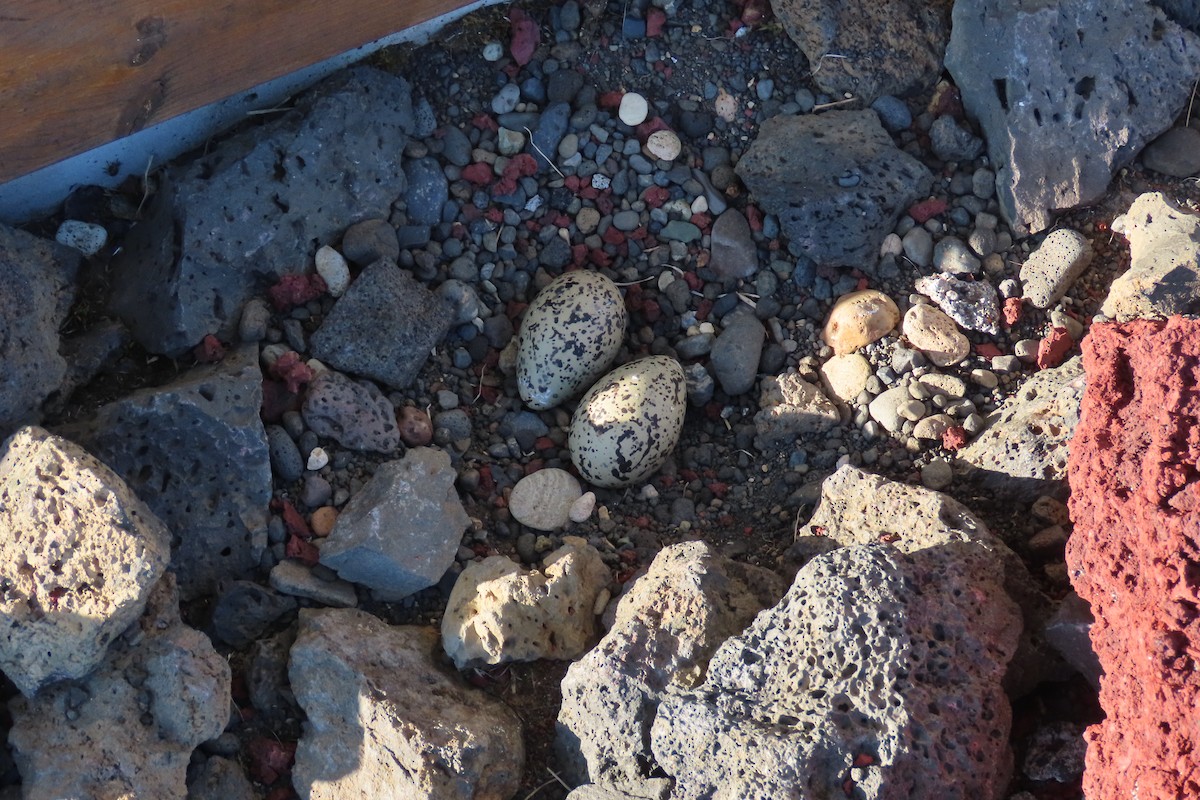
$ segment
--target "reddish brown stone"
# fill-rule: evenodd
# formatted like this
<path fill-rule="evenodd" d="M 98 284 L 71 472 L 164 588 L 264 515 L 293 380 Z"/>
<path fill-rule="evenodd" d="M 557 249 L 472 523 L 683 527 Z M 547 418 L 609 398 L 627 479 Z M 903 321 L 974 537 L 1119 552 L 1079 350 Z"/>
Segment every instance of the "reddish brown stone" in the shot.
<path fill-rule="evenodd" d="M 1003 314 L 1006 325 L 1010 328 L 1018 323 L 1022 315 L 1023 303 L 1021 297 L 1011 297 L 1005 299 L 1003 306 Z"/>
<path fill-rule="evenodd" d="M 1089 729 L 1084 791 L 1093 800 L 1140 797 L 1161 800 L 1200 797 L 1200 733 L 1196 722 L 1200 699 L 1200 549 L 1200 437 L 1200 322 L 1174 317 L 1166 322 L 1145 320 L 1094 325 L 1083 346 L 1087 385 L 1069 458 L 1070 508 L 1075 527 L 1067 548 L 1067 560 L 1075 590 L 1090 603 L 1096 620 L 1091 630 L 1092 642 L 1103 669 L 1100 697 L 1107 719 Z"/>
<path fill-rule="evenodd" d="M 1060 365 L 1069 351 L 1076 344 L 1065 328 L 1056 327 L 1051 330 L 1049 334 L 1040 341 L 1037 354 L 1037 365 L 1039 369 L 1046 369 Z"/>

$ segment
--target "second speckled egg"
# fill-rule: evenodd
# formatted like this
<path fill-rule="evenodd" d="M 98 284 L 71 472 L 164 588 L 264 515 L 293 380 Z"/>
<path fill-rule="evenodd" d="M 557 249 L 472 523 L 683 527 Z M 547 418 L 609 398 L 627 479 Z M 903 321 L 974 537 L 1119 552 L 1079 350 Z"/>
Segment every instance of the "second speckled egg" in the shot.
<path fill-rule="evenodd" d="M 583 397 L 571 420 L 568 442 L 572 460 L 582 477 L 592 484 L 607 487 L 626 486 L 645 479 L 661 467 L 678 441 L 683 425 L 687 398 L 685 375 L 676 359 L 664 356 L 651 356 L 622 365 L 598 381 Z"/>
<path fill-rule="evenodd" d="M 530 304 L 519 332 L 517 346 L 517 384 L 521 398 L 531 409 L 542 410 L 551 408 L 585 388 L 608 368 L 620 348 L 627 326 L 627 313 L 617 285 L 600 273 L 581 270 L 565 273 L 546 286 Z"/>

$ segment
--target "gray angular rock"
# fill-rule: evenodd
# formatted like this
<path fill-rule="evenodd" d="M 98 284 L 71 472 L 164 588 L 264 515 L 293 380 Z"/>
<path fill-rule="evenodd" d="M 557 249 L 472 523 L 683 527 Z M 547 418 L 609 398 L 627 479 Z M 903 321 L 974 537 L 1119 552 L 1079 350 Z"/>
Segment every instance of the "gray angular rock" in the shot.
<path fill-rule="evenodd" d="M 442 643 L 445 651 L 459 669 L 516 661 L 533 661 L 541 658 L 575 659 L 593 642 L 596 629 L 594 607 L 602 591 L 606 591 L 612 575 L 597 550 L 580 537 L 566 536 L 563 545 L 544 559 L 542 571 L 526 571 L 505 556 L 495 556 L 467 565 L 454 584 L 441 625 Z"/>
<path fill-rule="evenodd" d="M 448 198 L 448 182 L 437 159 L 430 157 L 423 157 L 407 161 L 404 169 L 408 184 L 404 196 L 409 224 L 433 225 L 441 222 L 442 208 Z"/>
<path fill-rule="evenodd" d="M 663 778 L 653 778 L 639 783 L 636 787 L 625 786 L 620 788 L 606 785 L 585 784 L 578 786 L 567 795 L 566 800 L 668 800 L 671 792 L 671 780 Z"/>
<path fill-rule="evenodd" d="M 420 800 L 509 800 L 519 787 L 525 756 L 520 721 L 505 704 L 471 687 L 439 666 L 431 656 L 439 645 L 433 629 L 414 626 L 390 626 L 375 617 L 356 610 L 304 610 L 300 613 L 299 634 L 291 650 L 288 672 L 293 690 L 307 717 L 297 749 L 292 781 L 299 796 L 316 800 L 400 797 Z"/>
<path fill-rule="evenodd" d="M 1062 599 L 1058 608 L 1046 622 L 1044 634 L 1047 641 L 1071 666 L 1087 679 L 1095 689 L 1099 690 L 1103 670 L 1090 638 L 1090 632 L 1095 620 L 1088 603 L 1072 591 Z"/>
<path fill-rule="evenodd" d="M 941 73 L 942 56 L 950 33 L 949 5 L 945 3 L 925 3 L 918 0 L 888 0 L 857 5 L 830 0 L 777 0 L 771 6 L 787 32 L 805 54 L 812 68 L 813 81 L 825 92 L 837 96 L 850 92 L 868 104 L 882 95 L 910 96 L 932 87 Z"/>
<path fill-rule="evenodd" d="M 997 177 L 997 194 L 1003 214 L 1018 234 L 1036 233 L 1051 226 L 1054 212 L 1090 202 L 1102 196 L 1114 171 L 1129 163 L 1146 144 L 1168 128 L 1185 106 L 1200 68 L 1200 38 L 1167 19 L 1161 10 L 1141 0 L 1068 0 L 1056 3 L 1012 3 L 1005 0 L 961 0 L 954 4 L 952 31 L 944 62 L 960 90 L 966 111 L 982 126 Z"/>
<path fill-rule="evenodd" d="M 991 491 L 1033 502 L 1039 495 L 1059 495 L 1065 487 L 1068 446 L 1079 418 L 1079 407 L 1085 385 L 1084 374 L 1080 358 L 1076 357 L 1055 368 L 1041 370 L 1032 377 L 998 409 L 986 418 L 987 428 L 967 446 L 956 453 L 959 462 L 971 468 L 969 476 Z"/>
<path fill-rule="evenodd" d="M 879 543 L 848 547 L 818 556 L 801 568 L 783 601 L 759 615 L 743 635 L 729 640 L 712 656 L 703 686 L 664 698 L 651 730 L 652 751 L 662 769 L 676 780 L 672 798 L 781 797 L 821 800 L 853 793 L 872 798 L 1002 798 L 1012 766 L 1007 744 L 1012 712 L 1000 683 L 1016 644 L 1020 623 L 1017 609 L 999 585 L 991 559 L 972 545 L 945 545 L 908 554 Z"/>
<path fill-rule="evenodd" d="M 398 600 L 436 583 L 452 563 L 469 520 L 454 486 L 456 474 L 445 451 L 424 447 L 411 448 L 401 460 L 383 463 L 368 483 L 345 506 L 328 538 L 321 545 L 320 563 L 335 570 L 343 579 L 369 587 L 381 600 Z"/>
<path fill-rule="evenodd" d="M 312 354 L 339 370 L 374 379 L 394 388 L 405 388 L 410 384 L 436 344 L 444 337 L 453 321 L 454 313 L 449 303 L 440 296 L 431 292 L 386 258 L 366 267 L 336 304 L 311 339 Z"/>
<path fill-rule="evenodd" d="M 938 159 L 945 162 L 956 162 L 971 161 L 980 155 L 985 144 L 969 130 L 961 126 L 950 116 L 940 116 L 933 123 L 929 132 L 932 150 Z"/>
<path fill-rule="evenodd" d="M 692 687 L 703 677 L 711 655 L 726 639 L 741 632 L 758 612 L 778 601 L 787 586 L 774 572 L 726 559 L 704 542 L 689 542 L 665 547 L 655 558 L 646 573 L 632 584 L 617 606 L 614 623 L 600 644 L 569 668 L 562 684 L 563 699 L 557 723 L 556 748 L 570 781 L 644 788 L 654 770 L 649 734 L 659 703 L 671 687 Z"/>
<path fill-rule="evenodd" d="M 400 437 L 395 408 L 376 386 L 368 381 L 356 382 L 339 372 L 329 371 L 317 377 L 309 386 L 302 407 L 303 418 L 307 427 L 319 436 L 331 438 L 348 449 L 392 453 L 399 447 Z"/>
<path fill-rule="evenodd" d="M 1019 277 L 1023 287 L 1024 296 L 1035 308 L 1048 309 L 1054 306 L 1066 293 L 1091 262 L 1093 253 L 1090 243 L 1080 232 L 1067 228 L 1060 228 L 1050 233 L 1036 250 L 1032 252 L 1020 269 Z"/>
<path fill-rule="evenodd" d="M 754 417 L 756 447 L 764 451 L 787 446 L 799 436 L 828 431 L 841 423 L 841 415 L 834 403 L 817 387 L 792 372 L 775 377 L 768 377 L 763 380 L 760 401 L 760 409 Z"/>
<path fill-rule="evenodd" d="M 63 383 L 68 371 L 67 361 L 60 354 L 59 330 L 74 298 L 74 280 L 82 258 L 77 251 L 0 224 L 0 365 L 0 438 L 9 435 L 21 424 L 40 422 L 40 405 Z"/>
<path fill-rule="evenodd" d="M 246 647 L 261 636 L 277 619 L 296 608 L 296 601 L 292 598 L 250 581 L 234 581 L 220 587 L 217 599 L 212 612 L 212 631 L 216 638 L 237 648 Z"/>
<path fill-rule="evenodd" d="M 735 169 L 764 210 L 778 215 L 782 229 L 792 243 L 817 263 L 871 270 L 878 264 L 880 245 L 905 208 L 928 192 L 933 177 L 919 161 L 896 147 L 873 111 L 831 111 L 819 115 L 771 117 L 761 125 L 758 136 Z"/>
<path fill-rule="evenodd" d="M 187 783 L 187 800 L 257 800 L 258 796 L 240 764 L 235 760 L 213 755 L 197 768 Z"/>
<path fill-rule="evenodd" d="M 357 222 L 347 228 L 342 238 L 341 251 L 346 259 L 361 266 L 366 266 L 382 259 L 396 260 L 401 252 L 396 230 L 388 220 L 372 218 Z"/>
<path fill-rule="evenodd" d="M 735 396 L 750 391 L 754 384 L 766 334 L 765 326 L 751 313 L 737 313 L 729 320 L 712 345 L 710 360 L 715 375 L 726 395 Z"/>
<path fill-rule="evenodd" d="M 413 127 L 410 86 L 402 78 L 366 67 L 358 67 L 336 74 L 299 98 L 295 109 L 262 129 L 229 139 L 208 155 L 170 169 L 149 216 L 130 232 L 121 255 L 114 260 L 114 311 L 128 324 L 138 342 L 152 352 L 179 354 L 213 332 L 226 342 L 234 338 L 242 304 L 251 296 L 261 275 L 277 276 L 294 270 L 297 260 L 322 245 L 336 243 L 348 225 L 363 219 L 388 217 L 392 204 L 407 188 L 399 157 Z"/>
<path fill-rule="evenodd" d="M 268 505 L 271 495 L 271 467 L 265 431 L 259 416 L 262 403 L 262 375 L 257 363 L 257 347 L 249 344 L 230 352 L 220 363 L 195 368 L 172 384 L 136 392 L 101 408 L 89 417 L 61 428 L 59 432 L 93 452 L 127 482 L 132 490 L 165 522 L 172 535 L 172 567 L 185 600 L 214 590 L 220 580 L 240 577 L 256 567 L 267 542 Z"/>
<path fill-rule="evenodd" d="M 1200 130 L 1189 127 L 1173 127 L 1150 143 L 1141 153 L 1142 161 L 1146 168 L 1173 177 L 1184 178 L 1195 175 L 1200 171 Z"/>
<path fill-rule="evenodd" d="M 23 780 L 22 796 L 31 800 L 54 800 L 61 798 L 184 798 L 186 770 L 194 748 L 221 733 L 229 719 L 231 674 L 229 665 L 203 634 L 181 624 L 173 579 L 168 574 L 155 586 L 142 617 L 128 635 L 117 637 L 101 665 L 84 680 L 47 687 L 32 698 L 18 697 L 9 704 L 14 723 L 8 739 Z"/>
<path fill-rule="evenodd" d="M 711 256 L 709 267 L 721 278 L 726 280 L 751 277 L 759 269 L 757 251 L 750 226 L 744 215 L 736 209 L 729 209 L 716 218 L 711 230 Z"/>
<path fill-rule="evenodd" d="M 0 667 L 26 697 L 54 680 L 83 677 L 102 660 L 109 644 L 142 614 L 153 586 L 167 568 L 170 536 L 165 526 L 113 471 L 77 445 L 36 427 L 24 427 L 0 446 L 0 619 L 5 634 L 0 639 Z"/>
<path fill-rule="evenodd" d="M 1133 203 L 1127 213 L 1112 220 L 1112 230 L 1125 236 L 1130 246 L 1130 268 L 1114 280 L 1101 308 L 1102 313 L 1119 321 L 1141 318 L 1164 318 L 1176 314 L 1192 314 L 1200 310 L 1200 216 L 1181 210 L 1158 192 L 1142 194 Z"/>

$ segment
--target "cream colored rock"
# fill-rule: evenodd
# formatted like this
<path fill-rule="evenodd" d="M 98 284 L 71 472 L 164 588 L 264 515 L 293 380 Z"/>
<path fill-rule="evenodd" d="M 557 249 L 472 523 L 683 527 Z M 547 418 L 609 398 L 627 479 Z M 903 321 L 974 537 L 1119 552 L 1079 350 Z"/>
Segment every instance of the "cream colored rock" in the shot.
<path fill-rule="evenodd" d="M 820 371 L 823 386 L 831 397 L 844 404 L 851 405 L 864 390 L 872 374 L 871 366 L 865 357 L 856 353 L 833 356 L 821 366 Z"/>
<path fill-rule="evenodd" d="M 956 398 L 964 398 L 966 391 L 966 384 L 962 379 L 956 376 L 937 373 L 929 373 L 918 378 L 917 382 L 923 386 L 933 395 L 941 394 Z"/>
<path fill-rule="evenodd" d="M 508 502 L 509 511 L 519 523 L 540 531 L 553 531 L 565 527 L 569 521 L 570 510 L 581 495 L 580 483 L 566 471 L 555 468 L 544 468 L 524 477 L 514 486 Z"/>
<path fill-rule="evenodd" d="M 539 292 L 527 310 L 517 337 L 517 381 L 519 394 L 528 406 L 536 410 L 549 409 L 587 387 L 608 368 L 620 348 L 627 326 L 627 312 L 618 287 L 601 273 L 580 270 L 562 274 Z"/>
<path fill-rule="evenodd" d="M 950 317 L 932 305 L 919 304 L 913 306 L 905 315 L 902 327 L 903 334 L 915 348 L 921 350 L 936 366 L 945 367 L 960 363 L 970 353 L 970 342 Z"/>
<path fill-rule="evenodd" d="M 315 256 L 315 264 L 316 270 L 326 284 L 328 292 L 332 297 L 337 298 L 342 296 L 348 288 L 351 281 L 351 273 L 345 258 L 336 249 L 326 244 L 318 250 Z"/>
<path fill-rule="evenodd" d="M 669 130 L 662 130 L 651 134 L 647 139 L 644 149 L 646 154 L 656 159 L 667 161 L 674 161 L 681 153 L 681 142 L 678 135 Z"/>
<path fill-rule="evenodd" d="M 544 559 L 543 571 L 526 571 L 505 556 L 493 556 L 465 567 L 453 588 L 441 626 L 443 648 L 459 668 L 516 661 L 530 661 L 542 658 L 575 659 L 589 649 L 596 632 L 596 619 L 591 612 L 600 593 L 612 578 L 598 551 L 579 537 L 564 537 L 564 545 Z"/>
<path fill-rule="evenodd" d="M 892 331 L 900 320 L 900 313 L 895 303 L 886 295 L 876 290 L 865 290 L 848 294 L 840 298 L 833 307 L 822 334 L 823 341 L 838 355 L 851 353 L 872 342 L 879 340 Z"/>
<path fill-rule="evenodd" d="M 944 413 L 926 417 L 917 422 L 913 430 L 913 436 L 919 439 L 928 440 L 941 440 L 945 431 L 957 424 L 956 420 Z"/>
<path fill-rule="evenodd" d="M 594 492 L 589 491 L 581 495 L 570 507 L 568 514 L 570 521 L 576 523 L 582 523 L 589 519 L 595 508 L 596 504 L 596 496 Z"/>
<path fill-rule="evenodd" d="M 764 378 L 761 385 L 760 400 L 760 409 L 754 417 L 756 435 L 755 446 L 763 451 L 788 447 L 799 436 L 828 431 L 840 424 L 841 414 L 837 407 L 824 395 L 818 387 L 804 380 L 794 373 L 788 373 L 780 376 Z"/>
<path fill-rule="evenodd" d="M 572 460 L 582 477 L 592 484 L 607 487 L 626 486 L 645 479 L 659 469 L 677 443 L 682 429 L 687 400 L 686 383 L 682 368 L 675 359 L 665 356 L 650 356 L 622 365 L 600 380 L 584 395 L 571 420 L 568 442 Z"/>
<path fill-rule="evenodd" d="M 646 98 L 637 93 L 629 92 L 623 95 L 618 108 L 618 116 L 623 123 L 631 127 L 637 126 L 646 120 L 649 112 L 649 106 Z"/>

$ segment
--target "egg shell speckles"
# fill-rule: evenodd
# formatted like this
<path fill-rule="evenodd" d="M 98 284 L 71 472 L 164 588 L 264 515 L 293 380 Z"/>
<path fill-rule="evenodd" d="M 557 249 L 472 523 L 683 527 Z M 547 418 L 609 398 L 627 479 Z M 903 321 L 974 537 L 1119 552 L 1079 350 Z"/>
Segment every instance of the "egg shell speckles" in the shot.
<path fill-rule="evenodd" d="M 617 285 L 600 273 L 581 270 L 565 273 L 546 286 L 534 299 L 528 308 L 518 335 L 517 382 L 521 398 L 531 409 L 544 410 L 551 408 L 585 388 L 607 369 L 619 350 L 627 325 L 627 313 Z"/>
<path fill-rule="evenodd" d="M 622 365 L 597 382 L 583 397 L 571 421 L 568 444 L 573 462 L 583 478 L 594 485 L 612 488 L 626 486 L 645 479 L 660 468 L 678 441 L 682 429 L 686 407 L 686 383 L 682 368 L 675 359 L 664 356 L 651 356 Z"/>

